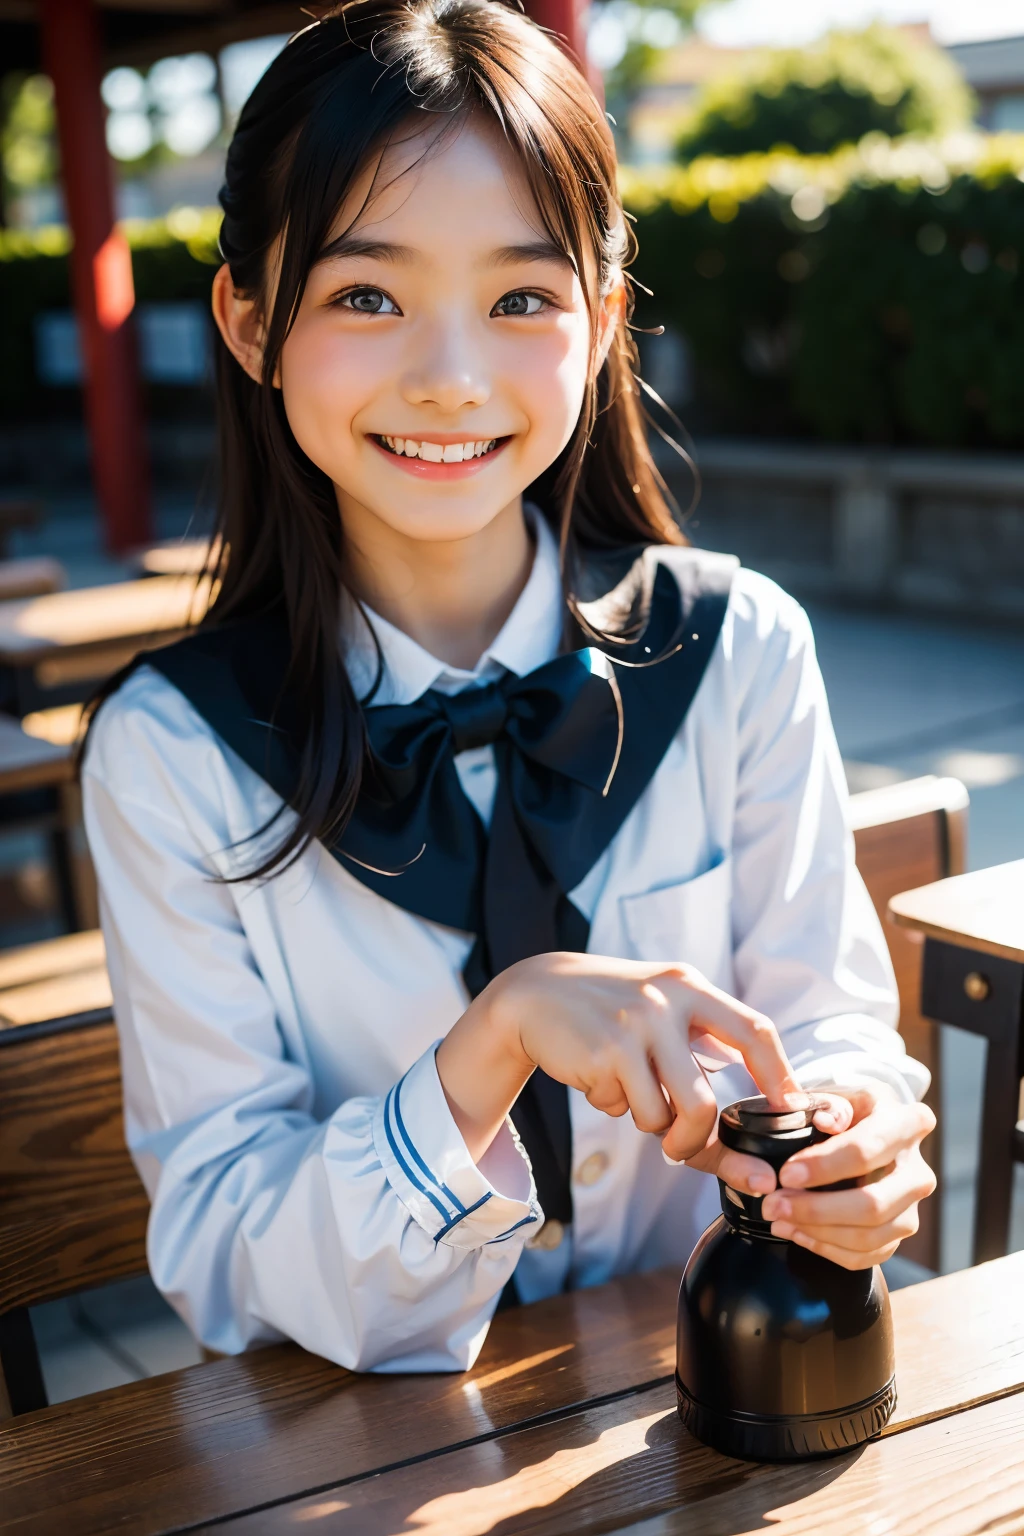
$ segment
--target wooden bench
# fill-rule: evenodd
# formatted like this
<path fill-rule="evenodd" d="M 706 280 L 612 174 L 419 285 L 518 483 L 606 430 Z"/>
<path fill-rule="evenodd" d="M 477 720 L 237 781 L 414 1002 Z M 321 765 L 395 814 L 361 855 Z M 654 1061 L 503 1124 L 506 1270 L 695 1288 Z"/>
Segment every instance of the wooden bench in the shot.
<path fill-rule="evenodd" d="M 50 557 L 43 556 L 11 560 L 0 560 L 0 600 L 15 599 L 47 594 L 61 590 L 67 586 L 67 572 L 60 562 Z"/>
<path fill-rule="evenodd" d="M 201 619 L 210 600 L 211 582 L 190 576 L 168 575 L 0 603 L 0 671 L 6 675 L 6 709 L 20 716 L 36 709 L 79 701 L 88 695 L 98 682 L 128 663 L 142 648 L 158 643 L 169 643 Z"/>
<path fill-rule="evenodd" d="M 80 793 L 74 770 L 74 750 L 80 724 L 81 706 L 73 705 L 32 714 L 22 720 L 0 713 L 0 836 L 28 830 L 47 834 L 50 862 L 60 912 L 65 926 L 72 931 L 94 926 L 99 919 L 95 880 L 81 825 Z"/>
<path fill-rule="evenodd" d="M 215 568 L 220 554 L 220 539 L 195 538 L 171 540 L 150 547 L 140 552 L 135 559 L 135 568 L 140 576 L 198 576 L 211 567 Z"/>
<path fill-rule="evenodd" d="M 145 1271 L 146 1196 L 123 1144 L 118 1048 L 99 933 L 77 935 L 0 956 L 0 1362 L 9 1372 L 8 1395 L 11 1412 L 25 1411 L 45 1401 L 27 1306 Z M 925 779 L 855 797 L 853 816 L 860 860 L 876 903 L 916 880 L 918 870 L 941 867 L 962 857 L 967 794 L 956 780 Z M 917 1010 L 915 948 L 896 956 L 912 1049 L 937 1071 L 938 1053 L 933 1028 L 923 1023 Z M 931 1217 L 910 1256 L 937 1268 L 938 1219 Z"/>

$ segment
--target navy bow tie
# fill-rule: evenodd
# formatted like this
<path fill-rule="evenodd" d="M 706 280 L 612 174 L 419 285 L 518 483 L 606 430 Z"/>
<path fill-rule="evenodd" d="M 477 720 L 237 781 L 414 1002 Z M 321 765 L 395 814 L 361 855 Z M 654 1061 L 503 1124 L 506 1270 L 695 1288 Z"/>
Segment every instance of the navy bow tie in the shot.
<path fill-rule="evenodd" d="M 686 550 L 651 550 L 634 568 L 643 614 L 629 642 L 610 647 L 611 664 L 594 650 L 563 654 L 525 677 L 512 676 L 450 696 L 432 689 L 412 704 L 372 706 L 363 709 L 371 751 L 354 815 L 331 852 L 360 882 L 412 913 L 475 935 L 464 978 L 474 996 L 502 970 L 522 959 L 556 950 L 585 951 L 590 923 L 569 897 L 611 842 L 653 776 L 693 699 L 721 629 L 734 564 Z M 298 755 L 281 724 L 269 730 L 288 662 L 288 634 L 279 618 L 267 617 L 199 631 L 176 644 L 141 657 L 178 687 L 210 725 L 286 802 L 295 791 Z M 571 1139 L 566 1088 L 535 1071 L 512 1114 L 531 1161 L 546 1217 L 571 1221 Z M 493 745 L 498 780 L 489 832 L 463 791 L 454 759 L 460 751 Z"/>
<path fill-rule="evenodd" d="M 407 910 L 477 935 L 465 976 L 472 994 L 515 961 L 552 950 L 585 948 L 587 924 L 566 895 L 585 876 L 600 850 L 599 816 L 614 780 L 622 742 L 621 701 L 614 676 L 597 651 L 562 655 L 523 678 L 509 674 L 499 681 L 449 696 L 432 689 L 414 703 L 367 708 L 365 715 L 372 756 L 358 810 L 335 851 L 365 881 L 390 898 L 400 886 L 399 901 Z M 489 834 L 464 792 L 454 760 L 458 753 L 483 746 L 494 746 L 497 784 Z"/>

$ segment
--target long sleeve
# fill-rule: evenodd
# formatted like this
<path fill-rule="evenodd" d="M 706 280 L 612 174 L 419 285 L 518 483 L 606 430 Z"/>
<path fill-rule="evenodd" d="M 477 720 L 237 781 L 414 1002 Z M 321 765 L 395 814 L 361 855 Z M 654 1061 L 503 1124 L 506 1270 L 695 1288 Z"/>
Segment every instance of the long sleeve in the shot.
<path fill-rule="evenodd" d="M 224 884 L 238 832 L 223 808 L 230 776 L 222 749 L 165 685 L 150 710 L 142 675 L 100 712 L 83 774 L 86 826 L 101 890 L 102 918 L 122 1051 L 127 1141 L 152 1202 L 147 1252 L 154 1281 L 205 1345 L 228 1353 L 284 1337 L 354 1369 L 415 1370 L 460 1369 L 472 1364 L 524 1238 L 540 1218 L 528 1164 L 507 1125 L 479 1167 L 469 1157 L 438 1080 L 432 1044 L 378 1092 L 351 1096 L 320 1113 L 313 1068 L 300 1028 L 282 1016 L 288 969 L 274 940 L 274 916 L 257 883 Z M 343 985 L 334 994 L 338 1032 L 345 1030 L 346 999 Z"/>
<path fill-rule="evenodd" d="M 926 1069 L 907 1055 L 896 1027 L 898 1012 L 895 981 L 882 930 L 856 866 L 852 838 L 847 827 L 847 789 L 809 624 L 801 608 L 767 580 L 745 573 L 729 637 L 737 693 L 737 775 L 732 847 L 732 943 L 737 995 L 776 1021 L 800 1081 L 809 1088 L 829 1083 L 884 1082 L 906 1101 L 923 1096 L 930 1079 Z M 734 1091 L 731 1068 L 722 1077 L 716 1094 Z"/>

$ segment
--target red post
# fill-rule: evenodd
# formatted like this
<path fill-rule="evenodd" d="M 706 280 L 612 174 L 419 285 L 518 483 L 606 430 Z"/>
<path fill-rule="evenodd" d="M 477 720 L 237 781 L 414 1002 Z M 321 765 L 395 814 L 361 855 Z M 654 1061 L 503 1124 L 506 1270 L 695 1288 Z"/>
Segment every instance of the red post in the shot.
<path fill-rule="evenodd" d="M 586 15 L 588 8 L 587 0 L 526 0 L 525 9 L 532 20 L 551 31 L 564 42 L 567 51 L 573 55 L 583 71 L 594 84 L 594 73 L 588 66 L 586 48 Z"/>
<path fill-rule="evenodd" d="M 54 86 L 64 194 L 73 243 L 71 258 L 73 294 L 83 348 L 86 412 L 90 437 L 93 478 L 110 549 L 118 551 L 147 542 L 151 537 L 149 475 L 134 329 L 131 322 L 134 294 L 130 253 L 124 235 L 115 224 L 111 168 L 105 141 L 104 111 L 100 91 L 102 75 L 98 17 L 93 0 L 40 0 L 44 64 Z"/>

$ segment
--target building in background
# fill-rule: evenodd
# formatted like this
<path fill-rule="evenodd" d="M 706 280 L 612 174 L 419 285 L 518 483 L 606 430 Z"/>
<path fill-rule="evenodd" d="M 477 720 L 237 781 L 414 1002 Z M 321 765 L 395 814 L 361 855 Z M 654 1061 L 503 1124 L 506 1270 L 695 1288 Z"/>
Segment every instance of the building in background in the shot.
<path fill-rule="evenodd" d="M 992 132 L 1024 132 L 1024 35 L 1012 37 L 951 45 L 948 50 L 976 95 L 979 104 L 978 117 L 980 125 Z"/>

